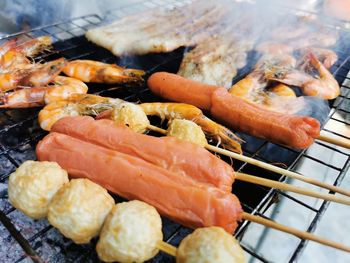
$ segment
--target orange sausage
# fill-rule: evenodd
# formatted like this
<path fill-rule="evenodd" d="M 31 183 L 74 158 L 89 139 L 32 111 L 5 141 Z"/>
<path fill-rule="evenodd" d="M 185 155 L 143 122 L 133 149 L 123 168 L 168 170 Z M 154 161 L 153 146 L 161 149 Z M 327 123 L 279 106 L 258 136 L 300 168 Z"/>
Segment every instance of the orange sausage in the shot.
<path fill-rule="evenodd" d="M 151 75 L 147 82 L 148 86 L 152 92 L 159 96 L 176 102 L 187 103 L 195 106 L 203 110 L 210 110 L 211 106 L 211 95 L 217 88 L 216 86 L 204 84 L 192 80 L 186 79 L 178 75 L 164 72 L 158 72 Z"/>
<path fill-rule="evenodd" d="M 211 113 L 213 117 L 221 121 L 234 129 L 238 129 L 257 137 L 262 138 L 281 144 L 300 149 L 306 148 L 312 144 L 315 137 L 319 136 L 320 126 L 319 122 L 315 119 L 310 117 L 282 114 L 270 111 L 251 103 L 247 102 L 239 97 L 231 96 L 228 93 L 223 87 L 213 92 Z"/>
<path fill-rule="evenodd" d="M 87 178 L 100 185 L 112 192 L 130 200 L 134 199 L 141 200 L 155 207 L 161 214 L 189 227 L 219 226 L 224 228 L 228 233 L 233 233 L 242 217 L 242 209 L 236 196 L 232 194 L 196 181 L 187 177 L 183 177 L 156 166 L 138 158 L 83 141 L 64 134 L 56 133 L 50 133 L 37 145 L 36 152 L 39 161 L 55 161 L 74 178 Z"/>
<path fill-rule="evenodd" d="M 293 148 L 302 149 L 306 148 L 312 144 L 314 139 L 319 136 L 320 130 L 320 123 L 314 118 L 302 116 L 297 116 L 273 112 L 256 105 L 250 103 L 230 94 L 223 88 L 212 86 L 189 80 L 177 75 L 169 73 L 162 72 L 153 74 L 148 81 L 149 88 L 156 94 L 166 99 L 191 104 L 205 110 L 210 110 L 212 116 L 233 129 L 239 130 L 260 138 L 266 139 L 276 143 L 282 144 Z"/>
<path fill-rule="evenodd" d="M 159 138 L 137 133 L 122 125 L 116 125 L 113 121 L 105 119 L 96 121 L 90 117 L 69 117 L 61 119 L 53 125 L 51 131 L 62 133 L 85 141 L 140 158 L 148 162 L 183 176 L 187 176 L 202 183 L 206 183 L 219 188 L 225 191 L 231 192 L 234 179 L 234 172 L 232 167 L 203 148 L 194 144 L 178 140 L 177 138 L 171 137 L 165 137 Z"/>

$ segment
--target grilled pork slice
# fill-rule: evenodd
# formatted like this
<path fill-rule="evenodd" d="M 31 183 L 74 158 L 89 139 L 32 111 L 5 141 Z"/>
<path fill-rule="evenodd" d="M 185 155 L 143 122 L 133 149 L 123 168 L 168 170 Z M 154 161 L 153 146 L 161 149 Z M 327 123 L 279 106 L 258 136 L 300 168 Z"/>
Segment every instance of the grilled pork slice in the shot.
<path fill-rule="evenodd" d="M 230 233 L 234 232 L 237 226 L 237 221 L 241 221 L 242 211 L 238 198 L 232 194 L 196 181 L 190 178 L 179 175 L 149 163 L 141 159 L 80 140 L 64 134 L 56 133 L 50 133 L 38 145 L 36 149 L 37 156 L 40 161 L 55 161 L 74 178 L 87 178 L 100 185 L 112 192 L 130 200 L 134 199 L 141 200 L 155 207 L 161 214 L 189 227 L 220 226 Z"/>
<path fill-rule="evenodd" d="M 216 30 L 221 27 L 218 25 L 223 16 L 228 14 L 227 7 L 227 0 L 223 0 L 217 3 L 210 1 L 197 1 L 185 7 L 168 10 L 152 10 L 142 14 L 132 15 L 116 21 L 109 25 L 89 30 L 85 35 L 89 40 L 109 50 L 117 56 L 126 55 L 139 55 L 149 53 L 170 52 L 181 46 L 190 46 L 206 39 Z"/>
<path fill-rule="evenodd" d="M 199 44 L 192 50 L 185 54 L 179 69 L 178 74 L 186 78 L 198 81 L 207 84 L 221 86 L 227 88 L 231 87 L 232 80 L 236 75 L 238 69 L 244 67 L 246 63 L 247 52 L 252 45 L 243 45 L 238 42 L 223 38 L 212 38 L 207 41 Z"/>
<path fill-rule="evenodd" d="M 225 191 L 230 192 L 234 181 L 234 172 L 232 167 L 203 148 L 192 143 L 181 141 L 173 137 L 163 137 L 159 138 L 133 132 L 131 129 L 121 125 L 116 125 L 113 121 L 105 119 L 96 121 L 91 117 L 86 117 L 79 116 L 77 117 L 69 117 L 61 119 L 53 125 L 51 131 L 62 133 L 98 145 L 139 158 L 170 171 L 174 172 L 182 176 L 186 176 L 203 183 L 209 184 Z"/>

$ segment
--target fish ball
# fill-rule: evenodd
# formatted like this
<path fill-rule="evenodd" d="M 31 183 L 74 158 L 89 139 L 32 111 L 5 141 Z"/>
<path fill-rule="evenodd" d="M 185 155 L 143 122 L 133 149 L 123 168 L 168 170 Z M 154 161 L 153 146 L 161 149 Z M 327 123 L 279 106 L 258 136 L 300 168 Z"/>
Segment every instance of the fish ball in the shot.
<path fill-rule="evenodd" d="M 87 179 L 74 179 L 61 188 L 53 198 L 48 210 L 48 219 L 51 225 L 57 228 L 65 236 L 72 239 L 75 243 L 80 244 L 87 243 L 94 237 L 98 235 L 105 219 L 112 208 L 114 204 L 114 199 L 108 194 L 107 190 Z"/>
<path fill-rule="evenodd" d="M 111 119 L 118 123 L 124 124 L 136 132 L 141 133 L 145 132 L 147 128 L 150 123 L 147 117 L 147 116 L 143 110 L 140 106 L 132 103 L 122 103 L 119 107 L 112 110 L 111 115 Z"/>
<path fill-rule="evenodd" d="M 119 203 L 113 208 L 105 223 L 101 232 L 100 238 L 97 244 L 97 253 L 101 260 L 108 262 L 112 262 L 116 261 L 121 262 L 143 262 L 155 256 L 158 252 L 157 243 L 163 239 L 161 218 L 155 208 L 141 201 L 131 201 L 129 202 Z"/>
<path fill-rule="evenodd" d="M 182 119 L 174 119 L 169 126 L 167 131 L 167 135 L 170 136 L 176 137 L 182 140 L 194 143 L 203 147 L 207 145 L 207 141 L 205 135 L 200 126 L 199 126 L 195 123 L 191 121 Z"/>
<path fill-rule="evenodd" d="M 61 187 L 69 181 L 67 172 L 60 167 L 56 162 L 50 162 L 46 161 L 42 162 L 34 161 L 26 161 L 14 172 L 10 175 L 8 189 L 9 199 L 13 206 L 28 216 L 34 219 L 39 219 L 47 216 L 48 208 L 52 198 Z"/>
<path fill-rule="evenodd" d="M 176 260 L 177 263 L 224 263 L 228 262 L 237 263 L 241 263 L 245 262 L 244 253 L 237 240 L 231 235 L 219 227 L 208 227 L 206 228 L 200 228 L 195 230 L 194 232 L 183 239 L 177 251 Z"/>

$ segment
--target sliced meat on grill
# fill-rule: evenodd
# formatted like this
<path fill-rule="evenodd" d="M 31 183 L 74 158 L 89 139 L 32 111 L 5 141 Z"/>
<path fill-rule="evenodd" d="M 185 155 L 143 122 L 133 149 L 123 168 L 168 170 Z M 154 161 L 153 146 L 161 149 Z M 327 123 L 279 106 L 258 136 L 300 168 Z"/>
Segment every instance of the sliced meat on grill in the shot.
<path fill-rule="evenodd" d="M 234 181 L 234 172 L 232 167 L 203 148 L 192 143 L 185 142 L 173 137 L 155 137 L 137 133 L 126 127 L 121 125 L 116 125 L 113 121 L 105 119 L 96 121 L 90 117 L 68 117 L 60 120 L 52 127 L 51 131 L 62 133 L 82 140 L 143 159 L 148 162 L 183 176 L 189 177 L 200 182 L 209 184 L 225 191 L 230 192 Z"/>
<path fill-rule="evenodd" d="M 50 133 L 37 146 L 36 151 L 39 161 L 55 161 L 74 178 L 87 178 L 100 185 L 112 192 L 130 200 L 134 199 L 141 200 L 153 206 L 163 215 L 173 219 L 182 224 L 193 228 L 207 226 L 220 226 L 230 233 L 234 232 L 237 226 L 237 221 L 241 221 L 242 211 L 238 198 L 232 194 L 185 177 L 156 166 L 141 159 L 80 140 L 64 134 L 56 133 Z"/>
<path fill-rule="evenodd" d="M 177 8 L 170 10 L 154 10 L 141 14 L 132 15 L 116 21 L 109 25 L 90 30 L 86 33 L 86 37 L 91 41 L 103 47 L 108 49 L 118 56 L 129 54 L 143 54 L 157 52 L 168 52 L 182 46 L 191 46 L 202 40 L 208 38 L 224 14 L 228 13 L 227 9 L 224 4 L 228 2 L 225 0 L 218 4 L 206 1 L 198 1 L 183 8 Z"/>

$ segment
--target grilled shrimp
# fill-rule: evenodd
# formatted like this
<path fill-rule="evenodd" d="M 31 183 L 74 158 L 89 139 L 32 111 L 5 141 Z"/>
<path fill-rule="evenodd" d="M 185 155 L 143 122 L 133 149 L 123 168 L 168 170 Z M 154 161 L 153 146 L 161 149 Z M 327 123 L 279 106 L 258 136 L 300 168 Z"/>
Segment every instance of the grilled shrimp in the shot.
<path fill-rule="evenodd" d="M 277 55 L 290 54 L 293 52 L 293 48 L 290 46 L 289 45 L 275 42 L 265 42 L 260 44 L 255 48 L 259 53 L 266 54 Z"/>
<path fill-rule="evenodd" d="M 325 67 L 326 68 L 328 69 L 332 67 L 338 59 L 338 58 L 337 54 L 333 51 L 329 49 L 323 48 L 308 47 L 300 50 L 301 54 L 306 55 L 311 52 L 320 60 Z"/>
<path fill-rule="evenodd" d="M 73 94 L 67 98 L 68 99 L 53 102 L 46 105 L 39 113 L 38 119 L 41 128 L 45 130 L 49 131 L 54 123 L 60 119 L 67 116 L 79 116 L 86 115 L 96 117 L 102 112 L 116 108 L 120 105 L 126 101 L 122 101 L 124 100 L 105 97 L 89 94 Z"/>
<path fill-rule="evenodd" d="M 10 50 L 16 47 L 16 39 L 10 39 L 12 40 L 7 41 L 0 46 L 0 57 Z"/>
<path fill-rule="evenodd" d="M 50 103 L 54 101 L 67 99 L 69 97 L 73 94 L 86 94 L 88 90 L 88 89 L 87 85 L 83 82 L 79 80 L 73 78 L 60 76 L 56 76 L 52 83 L 55 85 L 49 85 L 46 89 L 44 100 L 46 104 Z"/>
<path fill-rule="evenodd" d="M 52 125 L 62 118 L 69 116 L 76 116 L 85 115 L 82 113 L 84 113 L 86 109 L 86 105 L 75 103 L 71 103 L 65 100 L 61 100 L 63 101 L 56 101 L 51 103 L 47 105 L 39 112 L 38 117 L 38 121 L 41 128 L 45 130 L 50 131 Z"/>
<path fill-rule="evenodd" d="M 12 71 L 13 72 L 0 73 L 0 92 L 4 92 L 15 89 L 22 86 L 25 87 L 42 87 L 46 85 L 50 82 L 59 74 L 66 63 L 66 60 L 63 58 L 46 63 L 42 64 L 36 64 L 29 69 L 24 69 Z"/>
<path fill-rule="evenodd" d="M 68 77 L 58 76 L 53 80 L 53 84 L 45 87 L 23 87 L 10 92 L 5 93 L 0 96 L 0 108 L 24 108 L 40 106 L 47 104 L 53 101 L 62 100 L 66 99 L 73 94 L 84 94 L 88 92 L 88 87 L 82 82 L 78 80 Z"/>
<path fill-rule="evenodd" d="M 67 62 L 64 58 L 60 58 L 43 64 L 38 64 L 29 71 L 30 73 L 20 80 L 18 84 L 21 86 L 37 87 L 41 87 L 46 85 L 52 81 L 62 70 L 66 64 Z"/>
<path fill-rule="evenodd" d="M 0 73 L 0 93 L 15 89 L 18 85 L 18 83 L 21 79 L 30 74 L 30 72 L 28 71 L 15 71 L 17 72 L 7 73 Z"/>
<path fill-rule="evenodd" d="M 139 105 L 144 111 L 148 115 L 155 115 L 159 117 L 164 120 L 165 119 L 169 120 L 170 122 L 175 119 L 186 119 L 192 121 L 201 127 L 204 132 L 209 136 L 214 138 L 219 142 L 223 144 L 224 147 L 230 150 L 241 153 L 242 152 L 240 142 L 243 141 L 228 129 L 221 125 L 220 125 L 203 115 L 202 111 L 196 107 L 188 104 L 178 103 L 157 103 L 143 103 Z"/>
<path fill-rule="evenodd" d="M 277 85 L 269 89 L 269 92 L 274 94 L 278 96 L 287 97 L 296 97 L 296 95 L 293 89 L 292 89 L 288 86 L 284 84 L 280 83 L 277 84 Z"/>
<path fill-rule="evenodd" d="M 42 37 L 35 38 L 27 41 L 18 45 L 17 45 L 15 49 L 23 54 L 27 57 L 33 57 L 46 50 L 50 50 L 51 48 L 52 41 L 50 37 L 48 36 L 40 36 Z"/>
<path fill-rule="evenodd" d="M 79 79 L 85 82 L 105 83 L 110 84 L 132 83 L 139 84 L 143 82 L 142 76 L 146 73 L 144 71 L 135 69 L 126 69 L 118 66 L 114 64 L 108 64 L 100 62 L 89 60 L 75 60 L 70 62 L 62 71 L 67 75 Z"/>
<path fill-rule="evenodd" d="M 259 71 L 253 71 L 244 78 L 239 81 L 232 86 L 229 90 L 229 93 L 235 96 L 237 96 L 249 101 L 261 104 L 262 103 L 264 102 L 264 94 L 263 92 L 267 84 L 266 80 L 263 78 L 263 74 Z"/>
<path fill-rule="evenodd" d="M 7 71 L 7 72 L 15 70 L 24 69 L 29 69 L 35 66 L 35 64 L 31 64 L 28 58 L 31 58 L 45 50 L 49 49 L 51 45 L 51 38 L 47 36 L 36 38 L 17 45 L 17 41 L 15 39 L 10 41 L 6 43 L 0 47 L 0 70 L 3 72 Z"/>
<path fill-rule="evenodd" d="M 300 87 L 305 94 L 311 96 L 318 96 L 324 99 L 333 99 L 337 97 L 340 92 L 340 88 L 338 83 L 333 76 L 319 60 L 310 52 L 306 57 L 308 62 L 312 67 L 318 71 L 319 75 L 318 77 L 314 77 L 307 73 L 302 71 L 287 67 L 273 67 L 265 73 L 265 77 L 270 80 L 278 81 L 288 85 L 292 85 Z"/>

